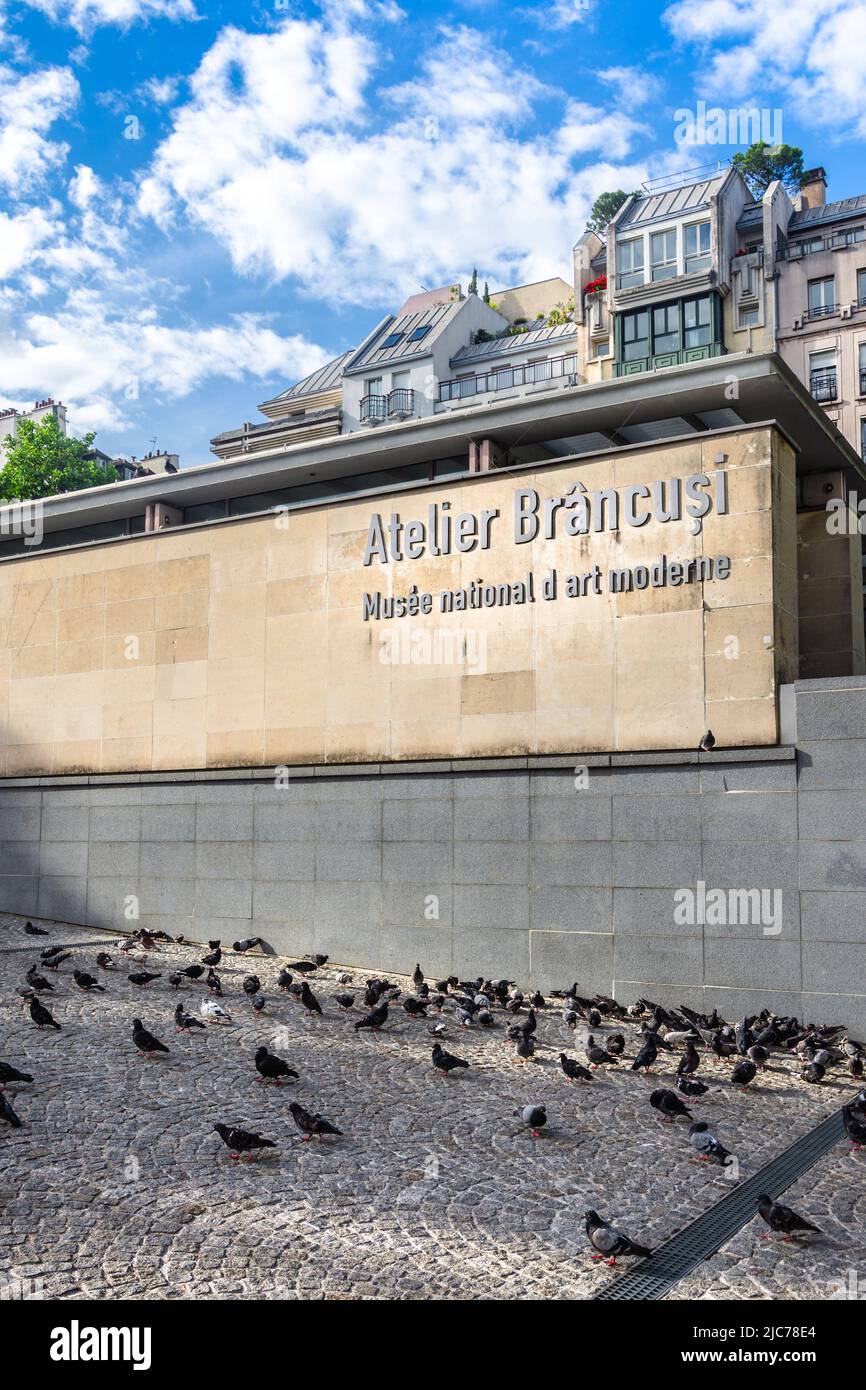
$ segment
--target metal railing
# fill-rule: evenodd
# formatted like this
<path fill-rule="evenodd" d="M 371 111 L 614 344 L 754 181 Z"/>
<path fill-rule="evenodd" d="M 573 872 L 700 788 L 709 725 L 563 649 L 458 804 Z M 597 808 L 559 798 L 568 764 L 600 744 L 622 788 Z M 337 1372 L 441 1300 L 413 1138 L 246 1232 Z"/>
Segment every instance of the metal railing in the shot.
<path fill-rule="evenodd" d="M 837 397 L 837 372 L 835 368 L 817 369 L 810 373 L 810 392 L 818 402 L 836 401 Z"/>
<path fill-rule="evenodd" d="M 803 317 L 810 320 L 834 315 L 839 312 L 839 305 L 835 303 L 831 303 L 814 306 L 804 309 Z"/>
<path fill-rule="evenodd" d="M 360 404 L 360 419 L 362 423 L 373 424 L 382 422 L 387 419 L 404 418 L 414 412 L 415 404 L 415 391 L 410 388 L 396 388 L 389 393 L 369 394 L 362 397 Z"/>
<path fill-rule="evenodd" d="M 415 391 L 410 388 L 396 388 L 389 393 L 387 400 L 389 417 L 404 417 L 410 415 L 414 412 L 414 403 Z"/>
<path fill-rule="evenodd" d="M 484 373 L 442 381 L 439 385 L 439 402 L 459 400 L 481 394 L 561 378 L 574 377 L 577 385 L 578 375 L 578 360 L 576 354 L 545 359 L 535 362 L 493 369 Z"/>

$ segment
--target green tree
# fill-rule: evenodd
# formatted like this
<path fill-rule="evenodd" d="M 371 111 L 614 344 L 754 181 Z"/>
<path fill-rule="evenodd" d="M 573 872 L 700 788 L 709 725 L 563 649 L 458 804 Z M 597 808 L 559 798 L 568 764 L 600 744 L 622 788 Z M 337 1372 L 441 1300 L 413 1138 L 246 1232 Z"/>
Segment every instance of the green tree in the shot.
<path fill-rule="evenodd" d="M 763 141 L 753 143 L 745 152 L 737 152 L 732 159 L 732 165 L 742 173 L 754 198 L 759 199 L 773 181 L 779 179 L 789 194 L 798 193 L 802 185 L 803 173 L 803 152 L 800 148 L 784 144 L 774 147 Z"/>
<path fill-rule="evenodd" d="M 0 471 L 0 497 L 9 500 L 37 499 L 117 481 L 118 475 L 113 466 L 105 468 L 91 454 L 95 433 L 88 433 L 83 439 L 69 438 L 62 433 L 54 415 L 48 415 L 38 422 L 28 419 L 18 420 L 16 436 L 7 435 L 5 441 L 7 458 L 5 465 Z"/>
<path fill-rule="evenodd" d="M 477 295 L 478 285 L 478 276 L 477 269 L 474 269 L 469 283 L 468 290 L 468 295 Z"/>
<path fill-rule="evenodd" d="M 490 298 L 489 285 L 487 281 L 485 281 L 484 284 L 483 296 L 482 297 L 485 304 L 490 304 Z"/>
<path fill-rule="evenodd" d="M 630 194 L 620 189 L 601 193 L 596 199 L 592 207 L 587 225 L 587 230 L 603 234 L 607 226 L 619 210 Z"/>

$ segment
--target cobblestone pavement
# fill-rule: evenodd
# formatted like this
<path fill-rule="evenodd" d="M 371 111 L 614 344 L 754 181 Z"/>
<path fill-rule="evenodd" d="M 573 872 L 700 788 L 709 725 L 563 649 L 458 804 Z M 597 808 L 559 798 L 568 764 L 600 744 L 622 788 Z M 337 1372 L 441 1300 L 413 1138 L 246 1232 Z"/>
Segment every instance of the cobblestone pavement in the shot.
<path fill-rule="evenodd" d="M 537 1062 L 520 1064 L 504 1044 L 504 1030 L 461 1029 L 449 1014 L 444 1046 L 469 1060 L 471 1068 L 444 1081 L 431 1070 L 428 1025 L 396 1007 L 382 1036 L 358 1033 L 333 1002 L 337 973 L 330 965 L 311 978 L 325 1018 L 308 1020 L 297 1001 L 274 990 L 280 957 L 224 957 L 223 985 L 233 1024 L 178 1036 L 171 1016 L 178 998 L 196 1014 L 205 989 L 191 984 L 175 994 L 164 977 L 200 958 L 200 946 L 170 946 L 149 957 L 148 968 L 163 974 L 143 991 L 128 983 L 126 960 L 109 947 L 118 967 L 103 976 L 107 993 L 86 996 L 71 981 L 74 964 L 92 970 L 107 934 L 48 922 L 49 938 L 27 938 L 20 918 L 0 917 L 0 1058 L 34 1075 L 33 1085 L 12 1084 L 6 1091 L 25 1126 L 0 1125 L 0 1294 L 22 1288 L 56 1298 L 266 1298 L 539 1299 L 589 1298 L 614 1272 L 590 1263 L 581 1213 L 591 1205 L 638 1240 L 655 1246 L 731 1190 L 720 1169 L 691 1163 L 684 1122 L 665 1126 L 648 1105 L 652 1085 L 670 1084 L 672 1065 L 661 1065 L 654 1084 L 624 1067 L 605 1069 L 590 1086 L 569 1085 L 559 1070 L 558 1055 L 580 1047 L 553 1006 L 541 1013 Z M 679 1298 L 830 1297 L 859 1269 L 866 1294 L 866 1152 L 854 1157 L 840 1145 L 786 1197 L 825 1231 L 802 1250 L 760 1239 L 755 1221 L 670 1296 Z M 742 1096 L 727 1082 L 729 1067 L 703 1060 L 700 1073 L 713 1089 L 695 1109 L 739 1157 L 746 1177 L 844 1101 L 855 1089 L 845 1080 L 816 1088 L 804 1085 L 787 1059 Z M 14 992 L 42 946 L 63 941 L 73 950 L 46 999 L 63 1030 L 38 1032 Z M 234 1163 L 211 1127 L 219 1120 L 257 1130 L 280 1145 L 256 1163 Z M 302 1145 L 288 1109 L 294 1097 L 344 1130 L 340 1140 Z M 254 1049 L 263 1042 L 291 1062 L 301 1080 L 278 1088 L 255 1084 Z M 152 1061 L 140 1060 L 130 1038 L 135 1015 L 172 1050 Z M 549 1123 L 536 1142 L 520 1130 L 513 1111 L 531 1102 L 547 1105 Z M 256 1018 L 239 987 L 251 970 L 261 977 L 269 1011 Z M 367 972 L 352 970 L 355 990 Z"/>

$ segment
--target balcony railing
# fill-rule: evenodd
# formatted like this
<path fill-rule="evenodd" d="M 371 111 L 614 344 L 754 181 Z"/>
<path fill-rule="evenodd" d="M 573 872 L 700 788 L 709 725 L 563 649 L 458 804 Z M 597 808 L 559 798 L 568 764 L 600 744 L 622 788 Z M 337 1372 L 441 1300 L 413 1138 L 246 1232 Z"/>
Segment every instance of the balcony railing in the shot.
<path fill-rule="evenodd" d="M 574 378 L 573 385 L 578 383 L 578 362 L 575 354 L 547 359 L 536 362 L 493 369 L 485 373 L 447 380 L 439 383 L 439 402 L 459 400 L 481 394 L 562 378 Z"/>
<path fill-rule="evenodd" d="M 389 393 L 369 394 L 362 397 L 360 404 L 360 419 L 362 423 L 371 424 L 380 423 L 387 419 L 402 419 L 414 413 L 415 403 L 415 391 L 409 388 L 397 388 Z"/>
<path fill-rule="evenodd" d="M 806 319 L 817 319 L 834 315 L 839 312 L 839 305 L 835 303 L 829 303 L 805 308 L 803 317 Z"/>
<path fill-rule="evenodd" d="M 837 397 L 837 373 L 835 368 L 814 370 L 810 375 L 810 391 L 814 398 L 820 402 L 836 401 Z"/>

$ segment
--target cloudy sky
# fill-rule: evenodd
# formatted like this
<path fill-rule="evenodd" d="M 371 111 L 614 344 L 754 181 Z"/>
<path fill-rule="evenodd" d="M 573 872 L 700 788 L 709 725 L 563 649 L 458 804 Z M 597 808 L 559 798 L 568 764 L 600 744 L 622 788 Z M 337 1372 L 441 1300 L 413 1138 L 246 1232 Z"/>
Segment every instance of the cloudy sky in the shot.
<path fill-rule="evenodd" d="M 48 394 L 68 404 L 74 433 L 94 430 L 109 453 L 144 454 L 155 440 L 190 464 L 207 460 L 210 435 L 257 416 L 257 403 L 359 340 L 366 328 L 420 287 L 468 279 L 474 265 L 493 288 L 570 272 L 570 252 L 598 192 L 731 157 L 733 146 L 678 143 L 683 111 L 706 105 L 755 106 L 782 113 L 781 137 L 829 170 L 831 198 L 866 192 L 866 4 L 859 0 L 587 0 L 531 0 L 506 8 L 496 0 L 430 4 L 414 0 L 338 0 L 320 5 L 275 0 L 0 0 L 0 406 L 25 406 Z"/>

